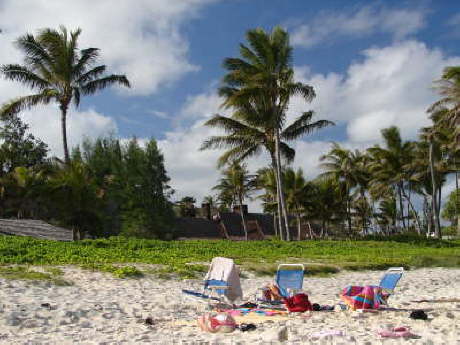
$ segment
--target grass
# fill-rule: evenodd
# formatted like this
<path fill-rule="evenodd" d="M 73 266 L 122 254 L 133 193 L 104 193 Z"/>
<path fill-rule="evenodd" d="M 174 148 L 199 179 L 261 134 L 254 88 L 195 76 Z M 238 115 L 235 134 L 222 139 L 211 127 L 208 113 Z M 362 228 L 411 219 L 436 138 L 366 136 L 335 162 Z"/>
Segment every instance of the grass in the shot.
<path fill-rule="evenodd" d="M 43 272 L 33 271 L 30 267 L 24 266 L 0 266 L 0 277 L 7 279 L 23 280 L 44 281 L 49 282 L 55 285 L 62 286 L 68 286 L 73 284 L 59 277 L 62 275 L 62 271 L 57 268 L 44 269 L 48 271 L 47 273 Z"/>
<path fill-rule="evenodd" d="M 193 278 L 200 276 L 207 270 L 207 266 L 199 263 L 209 262 L 215 255 L 233 258 L 244 269 L 252 271 L 259 275 L 273 275 L 279 262 L 304 262 L 309 273 L 319 275 L 329 275 L 344 269 L 351 270 L 381 270 L 391 266 L 418 267 L 460 267 L 460 240 L 444 241 L 406 236 L 399 236 L 392 239 L 373 237 L 362 240 L 290 242 L 269 241 L 232 242 L 228 241 L 168 241 L 133 239 L 127 239 L 122 237 L 74 242 L 54 242 L 22 237 L 0 236 L 0 264 L 31 265 L 62 265 L 73 264 L 89 269 L 107 272 L 121 278 L 142 276 L 142 272 L 130 263 L 140 263 L 162 266 L 150 272 L 164 278 L 176 277 Z"/>

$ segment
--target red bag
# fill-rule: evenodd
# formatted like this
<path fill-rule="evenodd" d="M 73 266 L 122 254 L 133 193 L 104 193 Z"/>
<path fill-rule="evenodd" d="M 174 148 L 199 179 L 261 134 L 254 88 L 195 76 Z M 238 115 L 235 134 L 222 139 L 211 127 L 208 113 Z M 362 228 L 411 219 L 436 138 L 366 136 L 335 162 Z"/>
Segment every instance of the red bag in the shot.
<path fill-rule="evenodd" d="M 313 309 L 311 303 L 309 302 L 308 295 L 301 293 L 302 294 L 297 294 L 292 297 L 285 298 L 284 301 L 283 301 L 290 313 L 291 312 L 299 312 L 312 311 Z"/>

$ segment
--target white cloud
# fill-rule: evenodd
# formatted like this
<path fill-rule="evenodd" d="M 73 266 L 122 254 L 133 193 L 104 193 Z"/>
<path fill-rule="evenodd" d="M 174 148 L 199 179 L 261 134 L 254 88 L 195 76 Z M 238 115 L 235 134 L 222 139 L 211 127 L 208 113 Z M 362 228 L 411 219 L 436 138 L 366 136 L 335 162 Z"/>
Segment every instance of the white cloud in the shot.
<path fill-rule="evenodd" d="M 407 138 L 416 138 L 419 128 L 428 124 L 426 110 L 438 97 L 432 86 L 433 80 L 438 79 L 444 66 L 460 64 L 460 57 L 446 57 L 439 49 L 431 49 L 421 42 L 413 41 L 404 41 L 382 48 L 371 48 L 364 51 L 362 61 L 351 64 L 343 75 L 333 73 L 327 74 L 311 74 L 308 69 L 296 69 L 296 75 L 299 79 L 315 87 L 317 96 L 311 105 L 307 105 L 298 99 L 294 101 L 291 109 L 307 109 L 311 107 L 317 112 L 318 118 L 324 118 L 346 124 L 349 141 L 362 142 L 379 140 L 381 129 L 393 125 L 400 127 L 402 135 Z"/>
<path fill-rule="evenodd" d="M 82 142 L 83 138 L 94 138 L 118 132 L 117 131 L 117 126 L 113 119 L 96 112 L 93 108 L 85 111 L 70 111 L 67 120 L 67 133 L 69 150 Z M 40 107 L 30 111 L 24 112 L 21 116 L 24 121 L 29 124 L 33 134 L 48 144 L 50 150 L 50 154 L 63 158 L 63 148 L 61 131 L 60 112 L 57 107 Z"/>
<path fill-rule="evenodd" d="M 324 44 L 344 37 L 362 37 L 377 33 L 386 33 L 391 35 L 395 40 L 399 40 L 417 32 L 425 25 L 425 11 L 420 9 L 394 8 L 390 8 L 382 6 L 370 5 L 357 9 L 347 10 L 340 12 L 322 12 L 308 24 L 303 24 L 295 28 L 292 34 L 292 43 L 305 48 L 310 48 L 320 43 Z"/>
<path fill-rule="evenodd" d="M 193 96 L 187 97 L 185 104 L 181 111 L 181 115 L 183 118 L 194 119 L 199 119 L 205 117 L 210 117 L 218 113 L 221 114 L 225 113 L 225 110 L 221 108 L 221 106 L 223 99 L 217 95 L 216 91 L 209 91 L 204 93 Z"/>
<path fill-rule="evenodd" d="M 109 71 L 126 74 L 132 83 L 132 89 L 128 92 L 134 94 L 151 94 L 159 88 L 176 81 L 186 73 L 199 69 L 187 60 L 188 43 L 180 31 L 182 24 L 197 15 L 197 11 L 205 4 L 214 0 L 187 0 L 183 1 L 149 0 L 126 1 L 120 0 L 75 0 L 3 0 L 0 5 L 0 22 L 2 26 L 0 59 L 1 63 L 18 62 L 20 57 L 11 44 L 17 37 L 27 32 L 35 32 L 38 28 L 49 27 L 55 28 L 64 23 L 69 30 L 80 26 L 83 30 L 79 47 L 97 47 L 101 49 L 102 61 L 109 66 Z"/>

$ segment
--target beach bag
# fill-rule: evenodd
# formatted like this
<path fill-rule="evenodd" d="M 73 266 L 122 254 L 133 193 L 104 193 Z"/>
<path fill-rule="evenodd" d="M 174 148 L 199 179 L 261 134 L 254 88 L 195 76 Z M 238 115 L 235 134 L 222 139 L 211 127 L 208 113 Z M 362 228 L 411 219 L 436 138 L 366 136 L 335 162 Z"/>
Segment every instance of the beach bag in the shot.
<path fill-rule="evenodd" d="M 305 293 L 301 293 L 284 299 L 284 303 L 289 311 L 290 312 L 299 312 L 312 311 L 313 309 L 308 297 Z"/>
<path fill-rule="evenodd" d="M 383 300 L 382 297 L 382 288 L 375 286 L 349 286 L 344 288 L 340 297 L 352 310 L 361 309 L 378 309 Z"/>
<path fill-rule="evenodd" d="M 198 324 L 203 332 L 204 331 L 214 333 L 229 333 L 234 331 L 236 327 L 236 322 L 232 316 L 226 313 L 207 313 L 203 315 L 198 319 Z"/>

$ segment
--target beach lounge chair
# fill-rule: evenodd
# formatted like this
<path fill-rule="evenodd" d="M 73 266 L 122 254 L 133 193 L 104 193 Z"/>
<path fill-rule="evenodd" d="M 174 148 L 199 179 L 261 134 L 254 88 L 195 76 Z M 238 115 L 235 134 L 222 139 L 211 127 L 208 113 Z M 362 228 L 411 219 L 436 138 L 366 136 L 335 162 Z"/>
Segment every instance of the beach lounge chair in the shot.
<path fill-rule="evenodd" d="M 204 279 L 202 292 L 190 290 L 182 290 L 183 293 L 187 295 L 201 300 L 210 302 L 211 300 L 222 302 L 223 297 L 232 302 L 239 298 L 242 298 L 242 293 L 239 276 L 239 271 L 232 259 L 220 257 L 215 257 L 212 261 L 209 269 Z"/>
<path fill-rule="evenodd" d="M 389 296 L 393 294 L 396 287 L 403 274 L 405 268 L 401 267 L 391 267 L 386 271 L 379 284 L 379 286 L 382 290 L 382 292 Z M 386 299 L 385 301 L 385 305 L 386 303 Z"/>
<path fill-rule="evenodd" d="M 275 283 L 279 290 L 280 295 L 283 297 L 289 297 L 297 293 L 302 290 L 303 284 L 304 273 L 305 269 L 303 264 L 280 264 L 278 267 L 275 278 Z M 255 299 L 260 302 L 271 304 L 271 305 L 282 304 L 282 301 L 268 301 L 264 299 Z M 266 291 L 269 288 L 262 288 L 258 290 Z"/>

